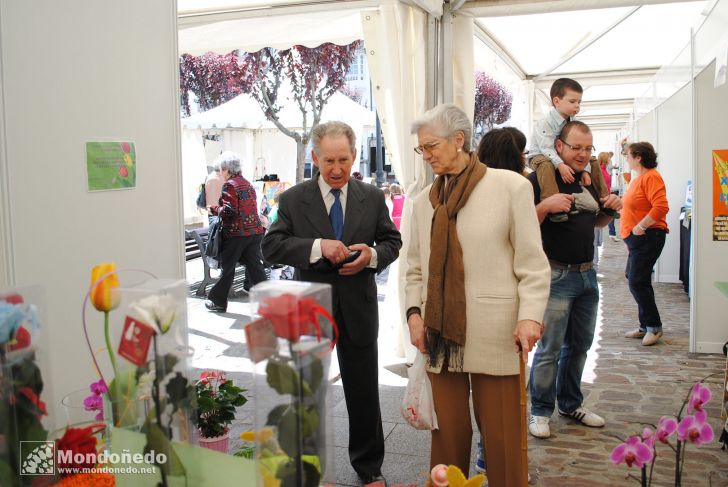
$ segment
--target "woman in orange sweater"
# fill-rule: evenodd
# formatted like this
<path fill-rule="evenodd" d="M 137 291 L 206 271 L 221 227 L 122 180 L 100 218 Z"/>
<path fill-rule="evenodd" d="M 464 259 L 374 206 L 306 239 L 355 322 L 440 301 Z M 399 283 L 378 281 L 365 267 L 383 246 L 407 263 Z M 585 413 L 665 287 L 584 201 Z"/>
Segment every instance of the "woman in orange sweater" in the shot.
<path fill-rule="evenodd" d="M 648 346 L 656 344 L 663 333 L 659 312 L 656 305 L 651 279 L 652 270 L 663 249 L 668 231 L 666 216 L 669 210 L 664 181 L 657 169 L 657 155 L 652 145 L 646 141 L 630 144 L 626 158 L 632 170 L 637 173 L 637 177 L 631 183 L 624 197 L 621 215 L 621 235 L 629 250 L 626 272 L 630 291 L 638 305 L 639 321 L 639 328 L 627 333 L 626 338 L 642 338 L 642 345 Z"/>

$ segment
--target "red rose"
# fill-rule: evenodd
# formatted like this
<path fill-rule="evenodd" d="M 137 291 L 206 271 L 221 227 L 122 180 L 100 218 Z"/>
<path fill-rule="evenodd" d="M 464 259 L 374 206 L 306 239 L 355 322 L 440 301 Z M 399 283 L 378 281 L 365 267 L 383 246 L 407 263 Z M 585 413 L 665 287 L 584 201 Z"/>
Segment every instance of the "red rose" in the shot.
<path fill-rule="evenodd" d="M 97 440 L 93 433 L 96 433 L 94 425 L 84 428 L 76 428 L 68 427 L 61 439 L 57 440 L 56 447 L 56 451 L 72 451 L 70 463 L 58 462 L 58 467 L 63 468 L 92 468 L 96 466 Z M 79 453 L 83 454 L 84 459 L 81 463 L 76 463 L 75 455 Z M 99 430 L 97 425 L 96 430 Z M 63 454 L 67 457 L 69 455 Z"/>
<path fill-rule="evenodd" d="M 13 293 L 0 298 L 1 300 L 6 302 L 10 304 L 20 304 L 24 303 L 24 299 L 23 298 L 20 294 L 14 293 Z"/>
<path fill-rule="evenodd" d="M 24 349 L 29 348 L 31 341 L 31 336 L 27 329 L 23 327 L 19 327 L 16 332 L 14 338 L 16 343 L 10 345 L 9 349 L 11 352 Z"/>

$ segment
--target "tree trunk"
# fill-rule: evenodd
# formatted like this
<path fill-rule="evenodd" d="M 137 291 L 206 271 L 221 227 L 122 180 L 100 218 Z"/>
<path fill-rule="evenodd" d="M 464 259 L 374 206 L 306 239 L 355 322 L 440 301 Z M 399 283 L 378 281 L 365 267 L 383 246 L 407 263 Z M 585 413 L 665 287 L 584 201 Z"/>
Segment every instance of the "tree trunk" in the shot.
<path fill-rule="evenodd" d="M 306 153 L 306 149 L 307 143 L 302 140 L 299 137 L 296 141 L 297 151 L 296 176 L 296 185 L 304 180 L 304 173 Z"/>

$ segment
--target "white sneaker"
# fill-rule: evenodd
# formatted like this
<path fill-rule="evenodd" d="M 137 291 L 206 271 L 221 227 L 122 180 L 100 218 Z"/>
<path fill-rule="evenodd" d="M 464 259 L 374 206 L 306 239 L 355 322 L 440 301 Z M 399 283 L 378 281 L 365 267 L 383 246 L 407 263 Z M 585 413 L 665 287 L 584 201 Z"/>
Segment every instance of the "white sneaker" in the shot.
<path fill-rule="evenodd" d="M 538 438 L 546 438 L 550 437 L 550 428 L 549 424 L 550 420 L 550 417 L 542 416 L 537 416 L 531 415 L 529 418 L 528 428 L 531 435 Z"/>
<path fill-rule="evenodd" d="M 569 417 L 575 420 L 580 422 L 585 425 L 591 427 L 603 427 L 605 424 L 605 420 L 600 416 L 590 411 L 582 406 L 570 413 L 563 412 L 559 408 L 559 414 L 563 416 Z"/>
<path fill-rule="evenodd" d="M 616 236 L 612 235 L 610 235 L 610 239 L 615 242 L 621 241 L 620 240 L 620 238 Z"/>

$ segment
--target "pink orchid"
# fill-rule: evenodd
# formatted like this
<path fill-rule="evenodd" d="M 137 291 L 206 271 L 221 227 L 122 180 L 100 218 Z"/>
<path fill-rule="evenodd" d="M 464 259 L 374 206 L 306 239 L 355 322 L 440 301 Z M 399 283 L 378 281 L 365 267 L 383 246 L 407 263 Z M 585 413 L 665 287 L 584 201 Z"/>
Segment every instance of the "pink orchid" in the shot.
<path fill-rule="evenodd" d="M 653 458 L 653 450 L 643 442 L 641 438 L 637 436 L 631 436 L 626 442 L 619 445 L 613 450 L 610 456 L 612 462 L 616 465 L 624 462 L 630 467 L 634 466 L 641 468 Z"/>
<path fill-rule="evenodd" d="M 666 416 L 662 416 L 658 423 L 656 434 L 657 440 L 663 443 L 668 443 L 668 438 L 676 431 L 678 426 L 677 421 L 673 418 Z"/>
<path fill-rule="evenodd" d="M 705 386 L 700 383 L 696 383 L 692 388 L 688 401 L 688 413 L 691 413 L 695 411 L 703 411 L 703 405 L 709 401 L 711 397 L 711 390 L 706 386 Z"/>
<path fill-rule="evenodd" d="M 678 436 L 681 441 L 689 441 L 697 445 L 708 443 L 713 440 L 714 434 L 712 427 L 706 422 L 707 414 L 705 411 L 697 411 L 694 415 L 687 416 L 681 420 L 677 428 Z"/>
<path fill-rule="evenodd" d="M 101 395 L 109 391 L 103 379 L 101 379 L 97 382 L 91 383 L 89 387 L 90 387 L 91 392 L 97 395 Z"/>
<path fill-rule="evenodd" d="M 653 449 L 657 438 L 654 431 L 650 427 L 645 427 L 642 434 L 642 440 L 645 445 Z"/>

